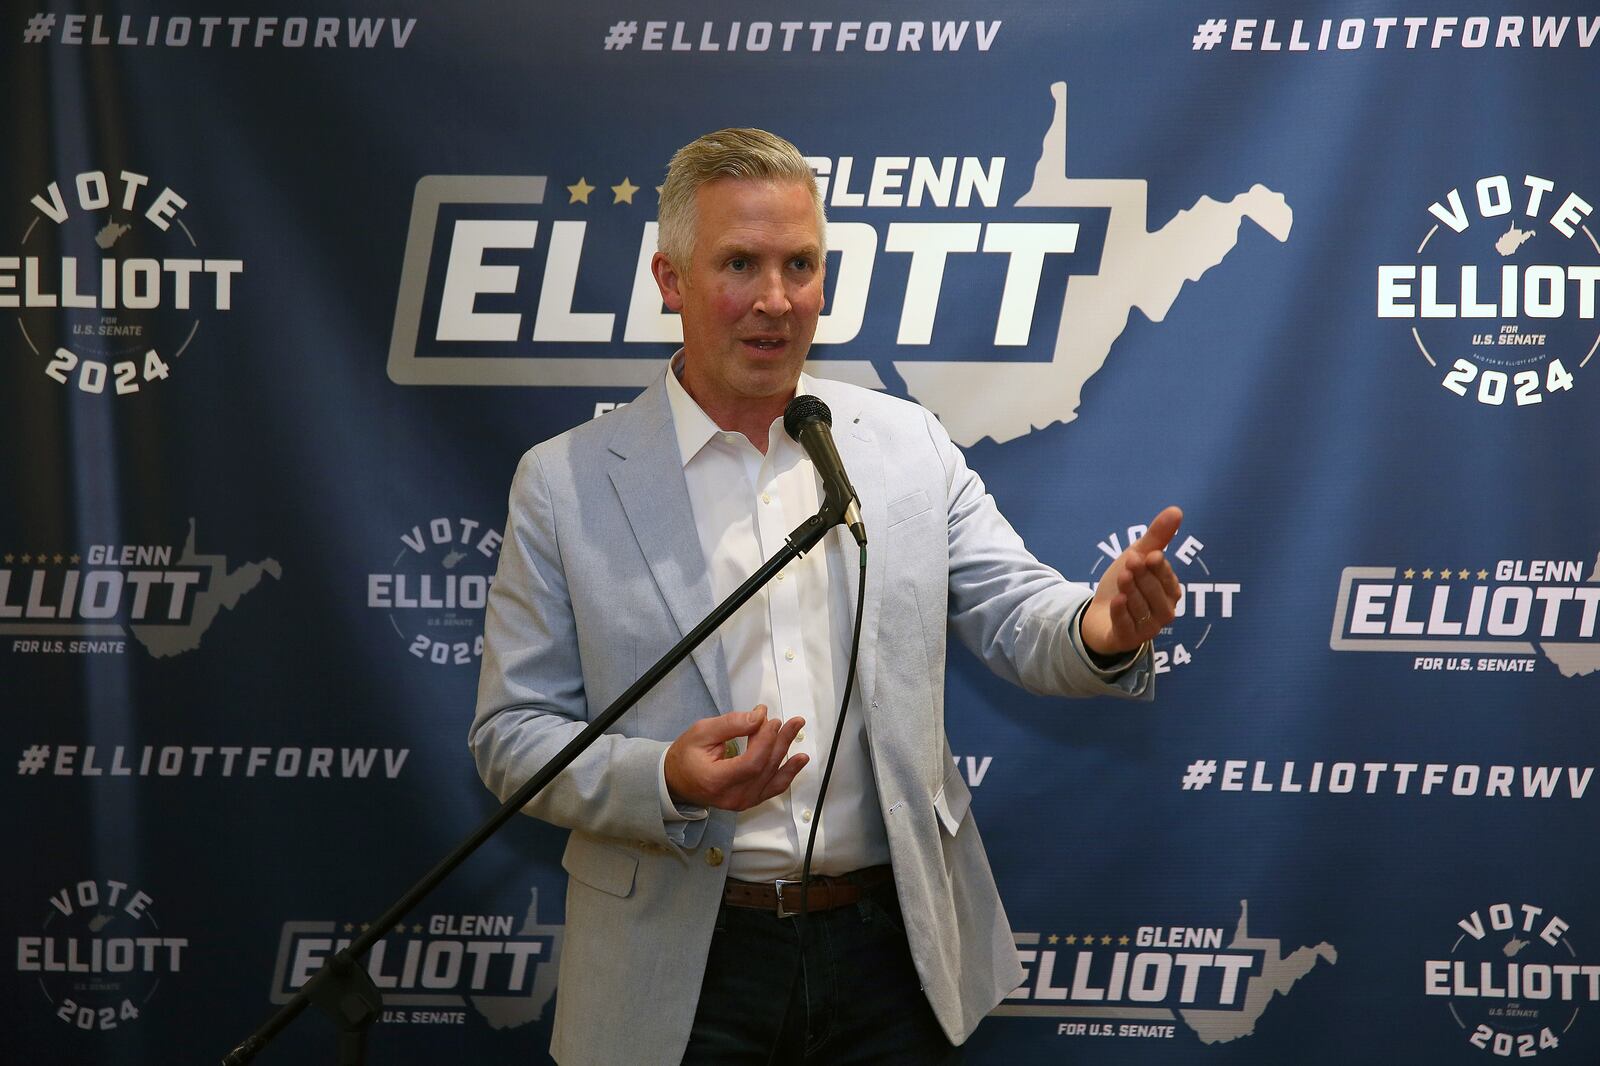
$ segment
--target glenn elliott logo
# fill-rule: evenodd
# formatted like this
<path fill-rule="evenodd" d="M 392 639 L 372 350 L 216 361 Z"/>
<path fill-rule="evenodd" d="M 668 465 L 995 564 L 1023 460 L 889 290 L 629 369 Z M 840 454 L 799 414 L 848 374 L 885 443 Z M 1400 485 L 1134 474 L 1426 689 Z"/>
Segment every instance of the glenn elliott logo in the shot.
<path fill-rule="evenodd" d="M 1490 564 L 1440 556 L 1429 565 L 1345 567 L 1342 573 L 1334 608 L 1330 647 L 1337 652 L 1394 652 L 1411 654 L 1413 670 L 1534 673 L 1540 658 L 1547 660 L 1565 677 L 1585 676 L 1600 669 L 1600 641 L 1596 640 L 1597 615 L 1600 611 L 1600 560 L 1588 563 L 1581 559 L 1501 559 Z"/>
<path fill-rule="evenodd" d="M 1167 217 L 1153 216 L 1145 177 L 1069 172 L 1066 82 L 1056 82 L 1018 102 L 1037 122 L 1009 157 L 990 139 L 964 145 L 899 145 L 905 155 L 876 155 L 868 138 L 811 145 L 823 154 L 806 157 L 828 209 L 829 302 L 818 323 L 814 343 L 830 348 L 810 369 L 828 377 L 880 390 L 898 376 L 908 396 L 935 412 L 958 445 L 989 438 L 1002 443 L 1077 417 L 1085 383 L 1111 360 L 1135 309 L 1154 324 L 1257 229 L 1279 243 L 1288 241 L 1294 214 L 1282 194 L 1247 179 L 1232 180 L 1220 201 L 1198 189 L 1169 190 L 1163 197 L 1187 205 Z M 659 377 L 670 347 L 682 343 L 682 321 L 665 311 L 648 267 L 657 239 L 655 175 L 673 144 L 650 149 L 650 160 L 551 160 L 547 173 L 534 175 L 423 175 L 415 188 L 390 341 L 387 375 L 399 385 L 583 387 L 635 391 Z M 1007 395 L 1005 404 L 975 404 L 971 398 L 994 391 Z M 1079 240 L 1104 223 L 1103 241 Z"/>
<path fill-rule="evenodd" d="M 363 962 L 386 1005 L 381 1021 L 392 1023 L 464 1024 L 469 1003 L 494 1029 L 515 1028 L 539 1020 L 554 996 L 564 930 L 561 925 L 539 922 L 537 887 L 531 887 L 526 911 L 520 916 L 510 914 L 432 914 L 424 921 L 401 925 L 375 944 Z M 282 926 L 271 997 L 273 1003 L 286 1003 L 332 956 L 350 945 L 367 927 L 353 922 L 290 920 Z"/>
<path fill-rule="evenodd" d="M 127 881 L 90 879 L 65 886 L 49 897 L 39 935 L 18 936 L 16 947 L 17 972 L 39 986 L 57 1019 L 75 1028 L 90 1031 L 114 1030 L 135 1022 L 143 1015 L 165 978 L 180 973 L 190 944 L 187 937 L 174 936 L 157 922 L 152 895 Z"/>
<path fill-rule="evenodd" d="M 1184 534 L 1181 539 L 1168 549 L 1167 555 L 1183 587 L 1183 595 L 1177 605 L 1175 620 L 1153 641 L 1156 674 L 1161 674 L 1190 664 L 1199 648 L 1211 637 L 1214 626 L 1220 621 L 1233 618 L 1236 597 L 1241 593 L 1241 583 L 1234 581 L 1220 581 L 1204 558 L 1205 544 L 1192 535 Z M 1123 533 L 1111 532 L 1097 544 L 1099 551 L 1089 571 L 1089 584 L 1097 583 L 1102 572 L 1145 533 L 1148 527 L 1142 524 L 1128 527 Z"/>
<path fill-rule="evenodd" d="M 1411 341 L 1440 387 L 1489 408 L 1537 406 L 1573 389 L 1576 378 L 1600 346 L 1596 320 L 1596 286 L 1600 279 L 1600 244 L 1587 222 L 1593 209 L 1591 200 L 1544 175 L 1508 173 L 1485 176 L 1446 191 L 1428 206 L 1415 250 L 1402 261 L 1377 267 L 1377 316 L 1410 325 Z"/>
<path fill-rule="evenodd" d="M 1584 1005 L 1600 1000 L 1600 965 L 1582 963 L 1566 920 L 1545 907 L 1531 904 L 1499 902 L 1456 921 L 1459 931 L 1446 956 L 1424 960 L 1424 994 L 1434 1000 L 1444 999 L 1451 1017 L 1470 1045 L 1500 1058 L 1530 1058 L 1556 1051 L 1568 1041 Z"/>
<path fill-rule="evenodd" d="M 16 254 L 0 255 L 0 309 L 13 308 L 24 340 L 52 381 L 88 394 L 131 395 L 166 379 L 197 337 L 204 316 L 231 311 L 237 278 L 244 270 L 243 260 L 209 254 L 187 220 L 189 203 L 185 196 L 145 174 L 111 167 L 53 181 L 31 199 Z"/>
<path fill-rule="evenodd" d="M 1320 963 L 1337 964 L 1338 949 L 1325 942 L 1283 953 L 1280 939 L 1250 934 L 1249 900 L 1242 900 L 1233 932 L 1217 926 L 1139 925 L 1133 935 L 1076 924 L 1063 933 L 1014 932 L 1014 937 L 1027 977 L 992 1013 L 997 1016 L 1057 1018 L 1056 1036 L 1152 1039 L 1175 1039 L 1179 1020 L 1204 1044 L 1225 1043 L 1255 1034 L 1256 1024 L 1271 1003 L 1290 994 L 1296 985 Z"/>
<path fill-rule="evenodd" d="M 130 636 L 157 659 L 196 650 L 222 610 L 231 610 L 267 576 L 280 580 L 283 569 L 272 557 L 231 567 L 228 556 L 197 552 L 195 519 L 190 518 L 184 545 L 92 543 L 80 551 L 6 549 L 0 553 L 0 637 L 9 638 L 3 646 L 18 654 L 125 654 Z"/>
<path fill-rule="evenodd" d="M 483 651 L 483 613 L 497 565 L 502 536 L 497 528 L 468 517 L 438 516 L 412 526 L 398 537 L 401 546 L 386 570 L 367 574 L 367 608 L 384 612 L 391 627 L 406 644 L 411 655 L 434 665 L 462 665 L 478 663 Z"/>

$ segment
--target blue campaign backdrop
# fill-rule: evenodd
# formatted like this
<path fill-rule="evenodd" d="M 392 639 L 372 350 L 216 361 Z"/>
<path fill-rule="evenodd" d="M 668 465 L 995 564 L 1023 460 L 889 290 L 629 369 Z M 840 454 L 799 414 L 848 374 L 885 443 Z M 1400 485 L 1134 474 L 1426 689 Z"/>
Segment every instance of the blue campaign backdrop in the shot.
<path fill-rule="evenodd" d="M 1600 536 L 1595 419 L 1600 162 L 1591 128 L 1598 18 L 1582 5 L 1038 3 L 771 4 L 343 4 L 311 9 L 123 3 L 8 10 L 0 19 L 9 156 L 0 191 L 0 663 L 7 862 L 0 895 L 9 962 L 0 1017 L 15 1062 L 215 1062 L 493 806 L 464 747 L 510 475 L 525 448 L 631 399 L 674 349 L 675 328 L 645 274 L 665 159 L 699 132 L 733 124 L 774 128 L 813 158 L 831 215 L 828 302 L 812 369 L 916 399 L 940 416 L 1032 549 L 1072 579 L 1091 582 L 1163 504 L 1187 511 L 1173 555 L 1188 589 L 1184 613 L 1159 639 L 1156 701 L 1066 703 L 1022 694 L 953 652 L 947 717 L 1029 978 L 970 1042 L 974 1063 L 1468 1063 L 1513 1057 L 1582 1064 L 1600 1054 L 1600 919 L 1592 838 Z M 546 1061 L 563 925 L 562 832 L 523 818 L 492 842 L 373 953 L 389 1013 L 372 1037 L 371 1061 Z M 308 1016 L 260 1060 L 327 1054 L 332 1029 Z"/>

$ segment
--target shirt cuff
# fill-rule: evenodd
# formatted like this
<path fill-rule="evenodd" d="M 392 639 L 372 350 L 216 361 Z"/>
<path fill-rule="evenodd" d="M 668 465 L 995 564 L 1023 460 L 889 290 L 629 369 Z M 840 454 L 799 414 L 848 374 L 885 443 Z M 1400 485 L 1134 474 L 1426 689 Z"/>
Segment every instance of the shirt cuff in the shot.
<path fill-rule="evenodd" d="M 658 793 L 665 832 L 669 840 L 675 845 L 683 846 L 685 842 L 685 833 L 688 823 L 705 819 L 709 813 L 705 808 L 693 806 L 680 806 L 673 801 L 667 785 L 665 773 L 665 761 L 667 749 L 663 750 L 658 766 Z"/>
<path fill-rule="evenodd" d="M 1081 629 L 1082 619 L 1089 603 L 1087 599 L 1079 608 L 1071 624 L 1071 643 L 1082 661 L 1101 681 L 1116 682 L 1143 657 L 1150 645 L 1149 641 L 1113 661 L 1108 665 L 1102 666 L 1094 653 L 1090 651 L 1084 641 Z"/>

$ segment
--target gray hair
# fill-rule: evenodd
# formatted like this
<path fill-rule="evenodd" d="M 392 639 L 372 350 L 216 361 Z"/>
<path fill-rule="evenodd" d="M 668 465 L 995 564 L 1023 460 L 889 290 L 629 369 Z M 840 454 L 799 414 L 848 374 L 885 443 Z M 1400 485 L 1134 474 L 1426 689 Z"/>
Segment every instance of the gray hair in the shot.
<path fill-rule="evenodd" d="M 813 200 L 821 253 L 826 253 L 826 219 L 821 194 L 812 171 L 794 144 L 770 132 L 753 128 L 728 128 L 703 135 L 680 149 L 671 158 L 659 198 L 658 249 L 679 269 L 688 269 L 693 250 L 697 225 L 697 193 L 701 186 L 722 178 L 804 183 Z"/>

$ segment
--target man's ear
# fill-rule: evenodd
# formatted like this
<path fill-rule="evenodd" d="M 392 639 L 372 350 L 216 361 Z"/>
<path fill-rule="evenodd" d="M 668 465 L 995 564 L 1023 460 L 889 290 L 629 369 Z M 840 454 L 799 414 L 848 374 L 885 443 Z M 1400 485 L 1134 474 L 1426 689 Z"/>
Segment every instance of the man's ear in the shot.
<path fill-rule="evenodd" d="M 681 312 L 684 302 L 682 287 L 683 278 L 667 256 L 659 251 L 653 254 L 651 262 L 651 270 L 665 305 L 672 312 Z"/>

